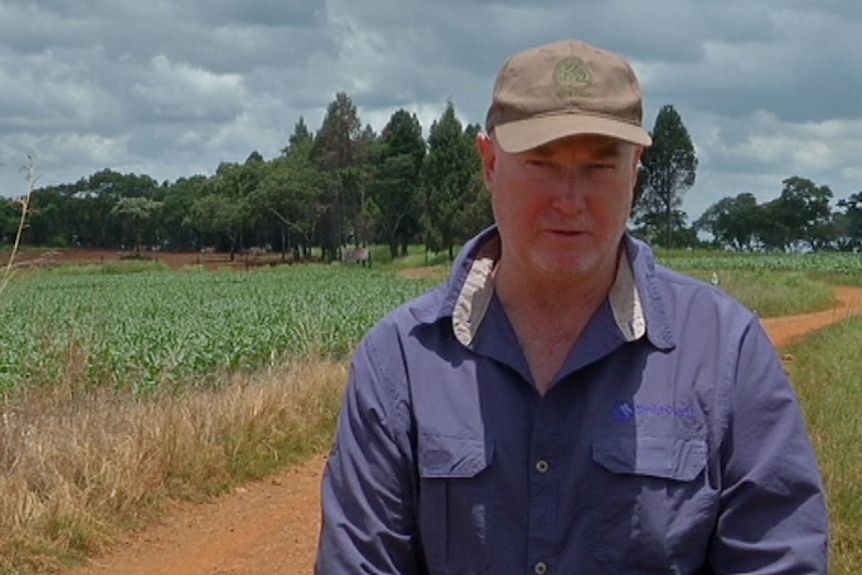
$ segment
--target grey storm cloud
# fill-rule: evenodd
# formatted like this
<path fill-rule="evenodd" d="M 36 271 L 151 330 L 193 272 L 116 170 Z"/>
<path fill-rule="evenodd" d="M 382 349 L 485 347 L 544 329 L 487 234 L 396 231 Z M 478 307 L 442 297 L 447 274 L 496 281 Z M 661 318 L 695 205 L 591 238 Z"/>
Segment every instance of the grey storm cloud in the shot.
<path fill-rule="evenodd" d="M 296 0 L 292 1 L 170 0 L 150 3 L 127 0 L 0 0 L 0 163 L 0 195 L 17 195 L 24 187 L 16 168 L 31 153 L 38 157 L 42 185 L 71 182 L 105 168 L 151 175 L 159 181 L 212 173 L 221 161 L 242 161 L 255 149 L 269 159 L 279 154 L 300 117 L 314 131 L 337 92 L 346 92 L 358 107 L 361 120 L 379 131 L 398 107 L 416 113 L 426 130 L 451 99 L 464 123 L 482 123 L 495 73 L 507 56 L 527 46 L 575 36 L 622 53 L 632 60 L 646 92 L 646 125 L 650 129 L 660 106 L 673 103 L 693 137 L 701 161 L 696 185 L 686 195 L 683 206 L 692 218 L 723 197 L 749 191 L 763 201 L 777 196 L 784 178 L 797 175 L 831 187 L 839 199 L 862 189 L 862 174 L 857 158 L 862 149 L 862 114 L 856 100 L 862 84 L 862 3 L 852 0 L 658 0 L 648 3 L 631 0 L 442 0 L 433 3 L 416 0 Z"/>

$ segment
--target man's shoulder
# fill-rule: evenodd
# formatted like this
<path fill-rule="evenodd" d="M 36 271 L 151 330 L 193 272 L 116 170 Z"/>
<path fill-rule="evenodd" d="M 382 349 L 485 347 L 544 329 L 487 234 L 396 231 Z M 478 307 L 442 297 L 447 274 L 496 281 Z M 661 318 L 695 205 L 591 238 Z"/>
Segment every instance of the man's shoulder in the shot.
<path fill-rule="evenodd" d="M 435 323 L 446 316 L 446 302 L 451 288 L 445 283 L 434 287 L 423 293 L 406 301 L 390 311 L 379 321 L 369 333 L 369 337 L 377 337 L 383 332 L 409 332 L 421 325 Z"/>
<path fill-rule="evenodd" d="M 431 325 L 451 318 L 457 301 L 471 272 L 473 263 L 482 249 L 497 238 L 496 229 L 492 227 L 482 232 L 467 242 L 452 265 L 449 278 L 431 289 L 399 306 L 386 315 L 378 325 L 377 329 L 390 329 L 394 327 L 399 330 L 410 329 L 420 325 Z"/>
<path fill-rule="evenodd" d="M 690 329 L 701 330 L 707 327 L 719 331 L 730 330 L 735 333 L 740 333 L 756 319 L 756 314 L 721 288 L 720 277 L 705 281 L 657 262 L 649 245 L 635 238 L 628 237 L 628 255 L 639 293 L 648 317 L 648 326 L 651 321 L 654 328 L 658 326 L 671 332 L 677 341 L 685 337 Z"/>

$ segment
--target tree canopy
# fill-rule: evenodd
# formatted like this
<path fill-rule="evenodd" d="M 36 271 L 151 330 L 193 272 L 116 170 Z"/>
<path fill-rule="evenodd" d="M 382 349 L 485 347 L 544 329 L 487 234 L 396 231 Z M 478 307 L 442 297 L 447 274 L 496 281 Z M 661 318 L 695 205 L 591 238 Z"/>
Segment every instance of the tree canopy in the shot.
<path fill-rule="evenodd" d="M 858 206 L 853 196 L 837 203 L 845 209 L 846 213 L 832 212 L 830 205 L 833 194 L 829 186 L 819 186 L 807 178 L 794 176 L 783 180 L 783 189 L 778 197 L 758 205 L 752 193 L 742 193 L 733 198 L 724 198 L 706 210 L 695 223 L 695 228 L 712 236 L 712 243 L 720 247 L 738 250 L 795 251 L 848 250 L 859 248 L 862 229 L 855 225 L 859 214 L 853 210 Z"/>
<path fill-rule="evenodd" d="M 339 91 L 328 106 L 318 131 L 311 131 L 301 116 L 278 157 L 267 159 L 255 149 L 241 162 L 222 161 L 210 175 L 194 174 L 159 185 L 151 176 L 104 169 L 72 183 L 37 188 L 32 194 L 24 242 L 45 247 L 83 246 L 124 249 L 195 250 L 212 248 L 233 254 L 254 247 L 278 250 L 286 257 L 307 259 L 315 248 L 332 261 L 347 247 L 379 243 L 389 246 L 391 255 L 404 254 L 410 243 L 424 243 L 429 250 L 445 252 L 451 257 L 462 242 L 493 221 L 490 198 L 484 186 L 475 139 L 481 128 L 475 124 L 463 125 L 451 100 L 425 133 L 416 114 L 402 108 L 394 111 L 379 134 L 360 120 L 358 108 L 347 94 Z M 785 179 L 777 197 L 759 205 L 751 191 L 736 191 L 712 206 L 689 228 L 680 198 L 694 183 L 698 163 L 693 142 L 673 105 L 660 109 L 652 133 L 654 144 L 643 157 L 632 224 L 633 232 L 659 245 L 680 247 L 699 245 L 704 234 L 715 247 L 738 250 L 796 250 L 859 249 L 862 245 L 862 191 L 838 202 L 833 212 L 831 189 L 798 175 Z M 22 204 L 0 197 L 0 243 L 11 243 L 17 228 Z"/>
<path fill-rule="evenodd" d="M 653 142 L 642 157 L 642 167 L 635 195 L 634 214 L 640 233 L 652 241 L 668 247 L 672 246 L 673 232 L 684 227 L 685 216 L 680 209 L 683 194 L 695 184 L 698 161 L 692 140 L 679 115 L 673 106 L 668 104 L 662 107 L 658 114 L 651 134 Z"/>

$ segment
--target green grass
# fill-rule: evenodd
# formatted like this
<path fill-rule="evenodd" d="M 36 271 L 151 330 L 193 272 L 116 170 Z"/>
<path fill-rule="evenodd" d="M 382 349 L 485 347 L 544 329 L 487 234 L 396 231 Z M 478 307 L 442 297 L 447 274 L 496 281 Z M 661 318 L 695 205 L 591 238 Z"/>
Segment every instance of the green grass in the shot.
<path fill-rule="evenodd" d="M 787 350 L 795 359 L 788 367 L 808 423 L 823 475 L 828 497 L 832 530 L 830 574 L 838 575 L 858 575 L 862 570 L 862 458 L 859 451 L 862 444 L 862 378 L 862 353 L 862 318 L 855 318 L 820 331 Z"/>
<path fill-rule="evenodd" d="M 681 269 L 683 272 L 706 281 L 713 281 L 713 273 L 718 282 L 718 287 L 730 294 L 764 318 L 812 312 L 828 309 L 835 306 L 836 301 L 830 284 L 802 273 L 793 271 L 788 272 L 767 270 L 729 269 L 708 270 L 698 269 Z"/>
<path fill-rule="evenodd" d="M 426 252 L 424 246 L 420 245 L 412 245 L 408 246 L 408 253 L 392 259 L 388 246 L 378 246 L 371 247 L 372 260 L 373 264 L 383 266 L 387 269 L 394 270 L 415 269 L 413 268 L 445 266 L 447 268 L 452 264 L 449 260 L 447 252 Z"/>

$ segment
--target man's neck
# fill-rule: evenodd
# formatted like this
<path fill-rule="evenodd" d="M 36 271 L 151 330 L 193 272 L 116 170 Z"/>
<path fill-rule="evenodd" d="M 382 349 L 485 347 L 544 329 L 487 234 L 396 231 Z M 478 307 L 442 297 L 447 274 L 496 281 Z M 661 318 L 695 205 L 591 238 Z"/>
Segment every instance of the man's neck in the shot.
<path fill-rule="evenodd" d="M 524 273 L 515 266 L 508 265 L 504 258 L 499 262 L 495 270 L 495 292 L 507 310 L 521 310 L 540 317 L 559 318 L 563 321 L 572 314 L 586 314 L 589 318 L 606 298 L 615 280 L 619 262 L 618 257 L 586 276 L 561 276 Z"/>
<path fill-rule="evenodd" d="M 543 396 L 552 384 L 565 359 L 596 311 L 606 299 L 615 279 L 618 259 L 589 276 L 580 280 L 571 277 L 569 281 L 543 282 L 534 276 L 526 281 L 526 276 L 506 267 L 502 260 L 495 271 L 495 291 L 506 313 L 520 343 L 538 391 Z"/>

